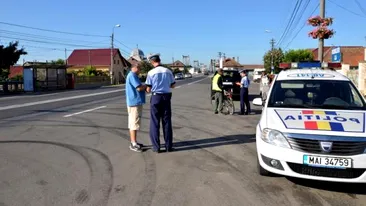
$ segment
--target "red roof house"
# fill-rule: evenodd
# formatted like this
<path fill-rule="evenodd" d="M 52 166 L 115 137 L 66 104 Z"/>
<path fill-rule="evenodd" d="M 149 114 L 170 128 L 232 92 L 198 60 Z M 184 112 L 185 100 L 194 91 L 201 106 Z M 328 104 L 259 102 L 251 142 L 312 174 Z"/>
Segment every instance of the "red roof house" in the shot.
<path fill-rule="evenodd" d="M 81 70 L 88 66 L 92 66 L 99 70 L 103 71 L 110 72 L 111 64 L 111 49 L 77 49 L 73 51 L 67 60 L 67 63 L 69 66 L 68 70 Z M 116 82 L 121 82 L 128 69 L 131 67 L 131 63 L 126 60 L 121 54 L 120 49 L 113 49 L 113 69 L 112 73 Z"/>
<path fill-rule="evenodd" d="M 340 46 L 342 58 L 341 56 L 341 63 L 344 64 L 348 64 L 352 67 L 358 67 L 358 66 L 360 62 L 364 62 L 365 52 L 365 48 L 362 46 Z M 324 62 L 332 62 L 332 53 L 331 49 L 335 47 L 325 46 L 323 51 L 324 57 Z M 318 49 L 319 48 L 311 49 L 311 52 L 312 50 L 314 56 L 314 60 L 318 60 Z"/>
<path fill-rule="evenodd" d="M 10 69 L 10 75 L 9 73 L 8 78 L 12 78 L 17 76 L 18 75 L 23 75 L 23 66 L 11 66 Z"/>
<path fill-rule="evenodd" d="M 98 67 L 102 66 L 106 66 L 109 68 L 111 64 L 111 49 L 77 49 L 72 52 L 67 61 L 68 65 L 75 67 L 79 67 L 81 66 L 83 67 L 92 65 L 93 66 Z M 120 49 L 113 49 L 114 62 L 114 66 L 120 66 L 127 67 L 131 66 L 129 62 L 122 56 L 119 50 Z"/>

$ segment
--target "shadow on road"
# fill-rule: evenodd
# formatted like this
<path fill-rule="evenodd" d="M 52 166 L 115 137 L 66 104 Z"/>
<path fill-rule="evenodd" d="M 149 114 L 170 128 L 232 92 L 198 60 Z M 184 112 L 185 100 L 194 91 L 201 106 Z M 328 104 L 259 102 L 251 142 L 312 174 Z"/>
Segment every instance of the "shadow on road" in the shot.
<path fill-rule="evenodd" d="M 255 136 L 254 134 L 252 135 L 232 135 L 219 137 L 203 139 L 190 140 L 178 141 L 173 142 L 174 152 L 187 151 L 192 150 L 209 148 L 222 146 L 229 145 L 242 144 L 246 144 L 255 142 Z M 164 148 L 164 144 L 160 147 Z"/>
<path fill-rule="evenodd" d="M 353 184 L 345 183 L 328 182 L 302 179 L 295 178 L 289 177 L 285 177 L 290 181 L 294 183 L 294 184 L 306 187 L 311 188 L 328 191 L 346 193 L 351 196 L 356 195 L 365 195 L 366 193 L 366 189 L 365 191 L 366 184 L 359 184 L 351 183 Z"/>

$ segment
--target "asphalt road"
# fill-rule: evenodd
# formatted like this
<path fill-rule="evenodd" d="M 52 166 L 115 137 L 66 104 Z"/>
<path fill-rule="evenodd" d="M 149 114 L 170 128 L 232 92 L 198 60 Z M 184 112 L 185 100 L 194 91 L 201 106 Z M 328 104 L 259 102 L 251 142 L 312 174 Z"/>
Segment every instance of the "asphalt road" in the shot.
<path fill-rule="evenodd" d="M 62 105 L 57 105 L 62 101 L 41 104 L 45 111 L 40 112 L 34 108 L 22 107 L 0 110 L 3 119 L 0 124 L 0 206 L 21 205 L 61 205 L 107 205 L 114 206 L 151 205 L 155 206 L 190 205 L 224 206 L 229 205 L 288 205 L 292 206 L 303 205 L 343 205 L 366 205 L 365 185 L 352 185 L 310 181 L 281 177 L 260 177 L 256 170 L 255 127 L 260 117 L 260 108 L 253 107 L 254 112 L 251 116 L 227 115 L 214 115 L 209 101 L 209 79 L 199 79 L 181 81 L 180 86 L 174 90 L 172 102 L 174 138 L 176 152 L 156 154 L 149 149 L 142 153 L 135 153 L 129 150 L 126 107 L 122 92 L 111 93 L 111 96 L 95 95 L 86 102 L 80 97 L 77 102 L 67 101 Z M 150 145 L 148 134 L 149 116 L 149 103 L 144 108 L 142 128 L 138 138 L 143 144 Z M 48 100 L 73 96 L 65 93 L 43 97 Z M 5 119 L 3 112 L 14 113 L 19 110 L 23 111 L 9 119 Z M 251 94 L 258 94 L 258 85 L 253 84 Z M 8 105 L 8 106 L 21 105 L 24 101 Z M 85 92 L 92 94 L 100 90 Z M 111 88 L 104 91 L 116 89 Z"/>
<path fill-rule="evenodd" d="M 38 113 L 66 111 L 71 107 L 79 107 L 80 105 L 100 103 L 120 99 L 125 100 L 125 88 L 123 84 L 118 86 L 112 86 L 90 89 L 76 90 L 56 92 L 54 93 L 30 95 L 7 96 L 0 96 L 0 120 Z M 183 84 L 188 84 L 199 80 L 208 76 L 199 75 L 192 78 L 188 78 L 183 80 L 177 80 L 177 87 Z"/>

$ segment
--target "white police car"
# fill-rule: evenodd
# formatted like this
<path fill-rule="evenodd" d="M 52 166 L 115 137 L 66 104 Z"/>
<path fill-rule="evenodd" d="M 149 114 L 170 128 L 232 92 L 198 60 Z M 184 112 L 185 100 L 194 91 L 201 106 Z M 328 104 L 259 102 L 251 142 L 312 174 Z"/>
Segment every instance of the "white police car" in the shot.
<path fill-rule="evenodd" d="M 365 121 L 366 105 L 365 100 L 351 81 L 343 75 L 335 71 L 319 69 L 291 69 L 279 73 L 272 83 L 267 100 L 264 106 L 261 118 L 256 128 L 256 142 L 258 157 L 258 167 L 260 175 L 269 175 L 273 173 L 300 178 L 328 181 L 362 183 L 366 182 L 366 142 Z M 262 98 L 257 98 L 252 101 L 254 105 L 262 106 Z"/>

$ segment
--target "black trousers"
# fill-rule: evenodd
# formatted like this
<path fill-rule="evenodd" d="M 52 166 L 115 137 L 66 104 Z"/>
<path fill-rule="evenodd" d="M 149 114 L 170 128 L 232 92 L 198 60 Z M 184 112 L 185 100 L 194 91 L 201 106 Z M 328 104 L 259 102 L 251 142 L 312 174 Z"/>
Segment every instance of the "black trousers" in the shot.
<path fill-rule="evenodd" d="M 172 114 L 171 109 L 171 99 L 172 95 L 169 93 L 167 94 L 152 94 L 150 101 L 150 137 L 153 147 L 155 151 L 160 149 L 160 120 L 162 123 L 163 131 L 166 149 L 168 150 L 172 149 L 173 143 L 173 139 L 172 122 L 171 118 Z"/>
<path fill-rule="evenodd" d="M 240 113 L 243 115 L 244 114 L 248 115 L 250 112 L 250 107 L 249 96 L 249 92 L 248 88 L 241 88 L 240 93 Z M 246 111 L 245 109 L 246 106 Z"/>

